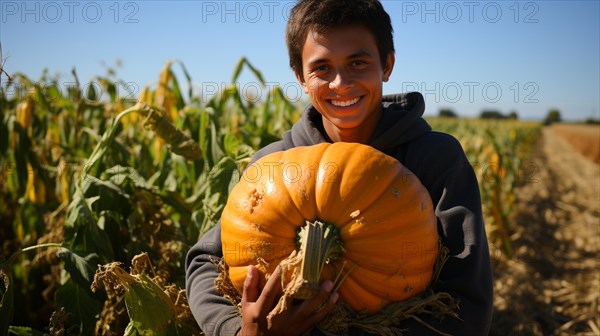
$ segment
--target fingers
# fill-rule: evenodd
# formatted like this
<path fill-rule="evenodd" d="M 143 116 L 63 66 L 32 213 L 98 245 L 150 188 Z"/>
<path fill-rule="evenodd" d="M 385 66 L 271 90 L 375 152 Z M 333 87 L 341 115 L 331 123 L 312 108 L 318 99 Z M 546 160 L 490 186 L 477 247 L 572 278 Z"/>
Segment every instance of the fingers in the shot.
<path fill-rule="evenodd" d="M 254 266 L 250 265 L 248 267 L 248 273 L 244 282 L 243 286 L 242 301 L 242 305 L 251 302 L 256 302 L 259 297 L 260 293 L 258 286 L 259 282 L 259 277 L 258 270 Z"/>
<path fill-rule="evenodd" d="M 302 309 L 309 313 L 305 324 L 311 326 L 319 322 L 323 319 L 334 309 L 335 305 L 339 298 L 339 294 L 337 292 L 331 293 L 335 285 L 331 281 L 327 280 L 322 283 L 318 294 L 313 298 L 302 303 Z"/>
<path fill-rule="evenodd" d="M 303 305 L 302 310 L 304 310 L 311 313 L 315 311 L 320 308 L 320 307 L 325 301 L 328 297 L 334 286 L 333 282 L 329 280 L 325 280 L 321 285 L 318 293 L 311 299 L 305 300 L 302 305 Z"/>
<path fill-rule="evenodd" d="M 275 300 L 280 294 L 282 290 L 281 287 L 281 267 L 277 266 L 274 272 L 272 273 L 264 287 L 260 296 L 257 302 L 265 309 L 271 310 L 274 304 Z"/>
<path fill-rule="evenodd" d="M 274 331 L 272 332 L 277 335 L 276 330 L 285 331 L 289 331 L 290 324 L 295 326 L 296 332 L 303 332 L 308 330 L 325 318 L 334 308 L 339 298 L 339 293 L 332 293 L 334 286 L 333 282 L 327 280 L 322 283 L 318 293 L 314 298 L 304 301 L 297 305 L 288 305 L 286 309 L 278 311 L 274 313 L 271 311 L 282 292 L 281 282 L 282 274 L 282 270 L 279 265 L 270 276 L 261 292 L 259 288 L 259 271 L 253 266 L 249 266 L 247 276 L 244 282 L 242 297 L 242 315 L 246 326 L 255 328 Z M 266 325 L 268 320 L 270 326 Z"/>
<path fill-rule="evenodd" d="M 339 298 L 339 294 L 337 292 L 332 294 L 322 306 L 313 314 L 306 319 L 306 325 L 311 327 L 317 324 L 327 317 L 334 309 Z"/>

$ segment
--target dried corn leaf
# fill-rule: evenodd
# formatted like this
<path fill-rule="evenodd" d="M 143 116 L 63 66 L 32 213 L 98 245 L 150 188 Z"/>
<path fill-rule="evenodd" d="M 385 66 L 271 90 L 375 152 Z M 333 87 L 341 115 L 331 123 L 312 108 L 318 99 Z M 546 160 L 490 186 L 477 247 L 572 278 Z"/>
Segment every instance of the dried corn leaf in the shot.
<path fill-rule="evenodd" d="M 198 144 L 170 122 L 167 117 L 156 109 L 143 102 L 139 102 L 136 106 L 138 113 L 145 117 L 144 126 L 145 128 L 153 131 L 169 145 L 171 151 L 184 157 L 189 160 L 196 160 L 202 158 L 202 152 Z"/>

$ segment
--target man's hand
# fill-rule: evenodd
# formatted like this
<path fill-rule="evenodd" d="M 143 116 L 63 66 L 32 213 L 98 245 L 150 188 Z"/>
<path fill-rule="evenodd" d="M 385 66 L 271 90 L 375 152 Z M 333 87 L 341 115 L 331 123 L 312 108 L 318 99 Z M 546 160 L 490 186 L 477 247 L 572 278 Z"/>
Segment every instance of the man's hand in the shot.
<path fill-rule="evenodd" d="M 309 330 L 326 316 L 334 307 L 339 297 L 338 293 L 329 295 L 334 286 L 332 282 L 327 280 L 322 283 L 319 293 L 313 298 L 294 305 L 290 303 L 288 309 L 270 314 L 282 292 L 281 283 L 281 269 L 279 265 L 268 280 L 262 292 L 258 289 L 259 281 L 258 269 L 253 266 L 249 266 L 248 273 L 244 283 L 242 298 L 242 327 L 238 335 L 243 336 L 274 335 L 300 335 Z"/>

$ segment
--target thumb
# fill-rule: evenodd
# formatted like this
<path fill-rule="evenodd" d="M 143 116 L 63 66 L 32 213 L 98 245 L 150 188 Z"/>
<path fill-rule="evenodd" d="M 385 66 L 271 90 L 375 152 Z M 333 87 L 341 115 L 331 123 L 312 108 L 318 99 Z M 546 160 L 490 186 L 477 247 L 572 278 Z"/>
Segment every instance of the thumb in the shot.
<path fill-rule="evenodd" d="M 255 302 L 258 298 L 260 293 L 258 289 L 259 279 L 259 273 L 257 269 L 252 265 L 248 265 L 248 272 L 243 285 L 242 301 L 242 305 L 249 303 Z"/>

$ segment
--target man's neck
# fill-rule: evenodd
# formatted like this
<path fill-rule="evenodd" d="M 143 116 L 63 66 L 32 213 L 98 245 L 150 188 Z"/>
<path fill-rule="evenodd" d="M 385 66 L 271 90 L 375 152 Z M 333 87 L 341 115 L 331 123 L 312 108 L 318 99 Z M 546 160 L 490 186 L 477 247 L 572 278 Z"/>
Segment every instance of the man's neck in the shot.
<path fill-rule="evenodd" d="M 370 139 L 372 134 L 372 130 L 369 132 L 362 128 L 361 129 L 341 130 L 332 126 L 329 122 L 324 121 L 324 127 L 326 132 L 330 139 L 334 142 L 354 142 L 363 144 L 367 144 Z"/>
<path fill-rule="evenodd" d="M 326 118 L 322 117 L 323 125 L 326 133 L 333 142 L 354 142 L 364 144 L 368 144 L 383 114 L 383 108 L 377 112 L 371 115 L 358 127 L 350 129 L 341 129 L 337 127 Z"/>

